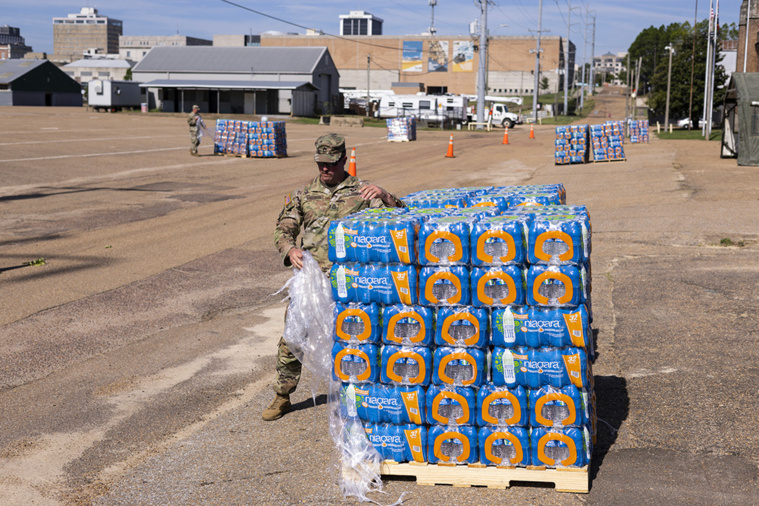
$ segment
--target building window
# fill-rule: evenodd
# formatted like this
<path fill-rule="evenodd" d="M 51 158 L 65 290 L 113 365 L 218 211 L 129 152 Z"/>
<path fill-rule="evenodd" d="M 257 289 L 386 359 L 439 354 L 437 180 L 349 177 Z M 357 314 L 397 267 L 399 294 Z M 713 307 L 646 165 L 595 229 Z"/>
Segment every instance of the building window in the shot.
<path fill-rule="evenodd" d="M 367 31 L 368 21 L 367 19 L 360 19 L 358 20 L 359 24 L 359 35 L 367 35 Z"/>
<path fill-rule="evenodd" d="M 90 77 L 92 76 L 92 72 L 90 71 L 83 71 L 79 74 L 83 77 Z"/>
<path fill-rule="evenodd" d="M 126 56 L 127 58 L 131 57 L 131 51 L 126 51 Z"/>
<path fill-rule="evenodd" d="M 103 71 L 99 72 L 98 77 L 104 78 L 103 77 L 107 78 L 110 77 L 110 72 L 108 71 L 104 72 Z"/>

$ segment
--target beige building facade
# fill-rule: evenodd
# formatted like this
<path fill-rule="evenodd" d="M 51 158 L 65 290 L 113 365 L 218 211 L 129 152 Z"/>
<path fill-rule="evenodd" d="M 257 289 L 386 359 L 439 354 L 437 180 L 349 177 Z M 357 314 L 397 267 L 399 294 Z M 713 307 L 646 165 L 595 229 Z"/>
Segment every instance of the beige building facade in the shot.
<path fill-rule="evenodd" d="M 260 35 L 260 46 L 300 47 L 319 46 L 327 47 L 340 74 L 340 88 L 390 90 L 394 83 L 420 83 L 424 90 L 431 93 L 476 94 L 479 59 L 478 41 L 468 36 L 435 36 L 431 35 L 334 37 L 326 35 Z M 502 36 L 489 39 L 487 86 L 488 95 L 529 95 L 533 93 L 536 37 Z M 541 79 L 548 78 L 547 93 L 563 89 L 564 47 L 566 39 L 558 36 L 543 36 L 541 40 Z M 574 44 L 570 43 L 570 87 L 574 78 Z"/>
<path fill-rule="evenodd" d="M 84 6 L 78 14 L 70 14 L 66 17 L 59 17 L 53 18 L 53 37 L 54 53 L 50 56 L 51 60 L 61 62 L 70 62 L 80 59 L 86 51 L 93 51 L 103 54 L 119 54 L 119 37 L 122 33 L 123 28 L 122 21 L 99 15 L 97 9 Z"/>
<path fill-rule="evenodd" d="M 135 62 L 139 62 L 154 47 L 211 46 L 213 41 L 209 40 L 179 35 L 163 36 L 127 36 L 121 35 L 119 38 L 119 58 Z"/>

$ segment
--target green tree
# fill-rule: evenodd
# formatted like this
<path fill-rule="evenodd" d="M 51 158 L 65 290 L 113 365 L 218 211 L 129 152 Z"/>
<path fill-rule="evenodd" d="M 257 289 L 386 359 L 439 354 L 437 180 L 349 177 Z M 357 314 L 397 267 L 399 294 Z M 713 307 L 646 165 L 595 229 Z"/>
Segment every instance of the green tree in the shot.
<path fill-rule="evenodd" d="M 549 86 L 549 81 L 548 77 L 542 77 L 539 87 L 544 93 L 548 90 Z"/>
<path fill-rule="evenodd" d="M 672 57 L 670 104 L 670 118 L 688 117 L 689 110 L 691 83 L 690 79 L 693 56 L 693 27 L 687 23 L 675 23 L 657 28 L 650 27 L 642 31 L 630 47 L 631 65 L 641 56 L 642 59 L 639 94 L 649 93 L 648 105 L 658 114 L 665 114 L 668 67 L 668 51 L 664 48 L 670 44 L 675 51 Z M 695 28 L 696 43 L 693 88 L 693 118 L 701 118 L 703 110 L 707 47 L 708 19 L 698 23 Z M 716 62 L 714 104 L 721 104 L 724 93 L 722 89 L 727 77 L 720 63 L 722 59 L 718 52 Z M 724 40 L 730 33 L 730 27 L 721 27 L 718 40 Z"/>
<path fill-rule="evenodd" d="M 124 80 L 127 81 L 132 81 L 133 77 L 132 76 L 132 70 L 130 67 L 125 73 Z"/>

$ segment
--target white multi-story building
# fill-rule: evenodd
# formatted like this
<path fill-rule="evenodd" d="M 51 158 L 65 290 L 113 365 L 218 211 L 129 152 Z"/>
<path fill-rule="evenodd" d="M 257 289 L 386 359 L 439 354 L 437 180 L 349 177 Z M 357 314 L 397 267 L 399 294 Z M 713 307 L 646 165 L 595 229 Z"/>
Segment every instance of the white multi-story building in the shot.
<path fill-rule="evenodd" d="M 382 30 L 383 20 L 371 14 L 364 11 L 350 11 L 349 15 L 340 15 L 340 36 L 375 35 L 382 35 Z"/>
<path fill-rule="evenodd" d="M 609 75 L 613 76 L 612 84 L 619 85 L 625 84 L 619 79 L 620 73 L 625 67 L 625 59 L 627 56 L 627 52 L 621 52 L 616 54 L 609 52 L 603 55 L 594 57 L 594 75 L 599 76 L 605 76 Z"/>

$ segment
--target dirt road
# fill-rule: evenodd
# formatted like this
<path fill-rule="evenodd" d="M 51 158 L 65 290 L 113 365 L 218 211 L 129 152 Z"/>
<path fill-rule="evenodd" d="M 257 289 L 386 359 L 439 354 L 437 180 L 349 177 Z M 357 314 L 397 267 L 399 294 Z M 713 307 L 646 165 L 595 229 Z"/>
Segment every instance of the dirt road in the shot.
<path fill-rule="evenodd" d="M 179 115 L 97 114 L 77 109 L 1 108 L 0 255 L 0 501 L 6 504 L 96 503 L 100 504 L 341 502 L 341 495 L 332 482 L 323 394 L 312 404 L 306 381 L 295 396 L 296 411 L 277 423 L 262 423 L 259 412 L 269 400 L 275 352 L 284 308 L 276 292 L 289 276 L 272 245 L 272 227 L 286 195 L 315 175 L 312 141 L 330 127 L 287 124 L 289 159 L 251 160 L 210 156 L 210 147 L 201 145 L 201 158 L 190 157 L 186 125 Z M 389 481 L 390 503 L 405 489 L 416 504 L 518 501 L 565 504 L 580 502 L 622 503 L 633 494 L 642 501 L 756 502 L 759 437 L 752 428 L 756 420 L 757 344 L 755 279 L 757 191 L 756 171 L 718 158 L 715 144 L 652 140 L 650 145 L 626 145 L 628 162 L 554 167 L 552 127 L 537 126 L 534 141 L 523 126 L 513 130 L 505 147 L 498 132 L 454 132 L 456 158 L 446 159 L 449 132 L 423 131 L 415 143 L 386 143 L 383 128 L 344 129 L 350 147 L 357 147 L 359 175 L 399 195 L 423 188 L 563 182 L 570 202 L 587 204 L 593 217 L 593 298 L 599 354 L 595 369 L 601 424 L 590 495 L 582 497 L 529 486 L 507 490 L 428 488 L 401 481 Z M 621 117 L 625 103 L 613 93 L 596 98 L 597 117 Z M 44 266 L 23 266 L 42 257 Z M 719 246 L 728 237 L 735 246 Z"/>

